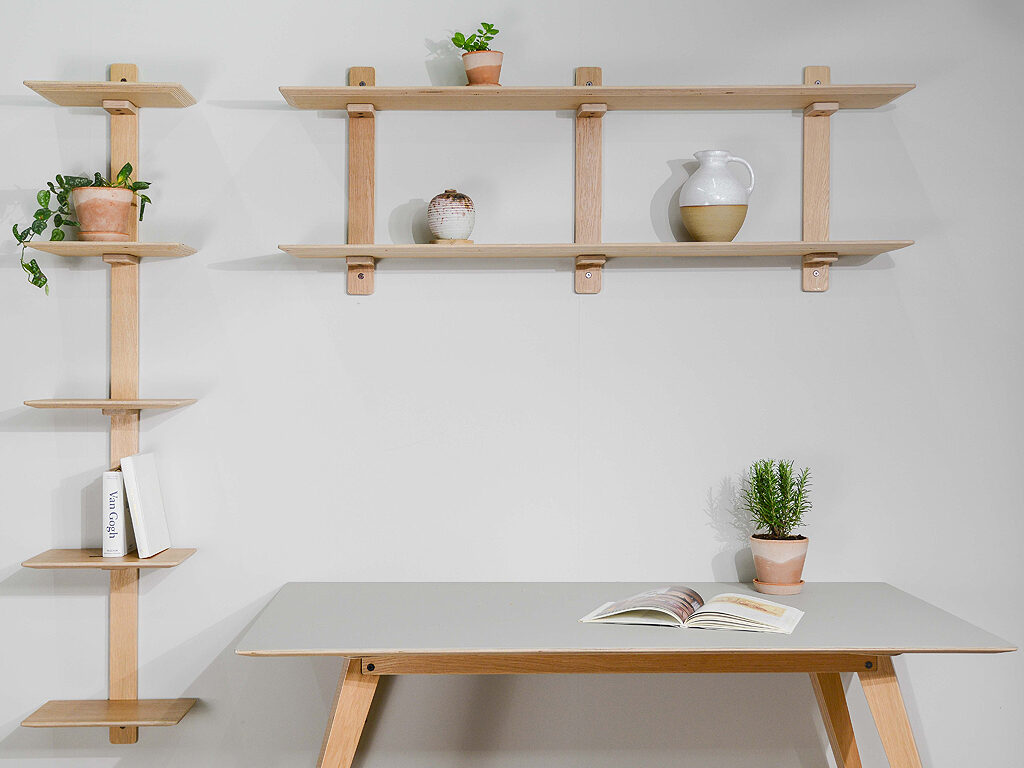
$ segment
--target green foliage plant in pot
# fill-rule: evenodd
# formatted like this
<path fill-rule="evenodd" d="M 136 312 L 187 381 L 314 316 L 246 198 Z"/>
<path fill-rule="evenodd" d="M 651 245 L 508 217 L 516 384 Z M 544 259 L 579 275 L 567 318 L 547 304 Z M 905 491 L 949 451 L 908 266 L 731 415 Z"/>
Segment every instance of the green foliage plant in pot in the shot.
<path fill-rule="evenodd" d="M 143 218 L 146 204 L 151 202 L 150 198 L 141 192 L 151 187 L 148 182 L 131 180 L 132 166 L 127 162 L 111 181 L 98 172 L 93 177 L 57 175 L 54 182 L 47 182 L 47 188 L 38 192 L 36 198 L 39 208 L 35 211 L 32 223 L 24 228 L 14 225 L 13 232 L 15 240 L 22 246 L 21 265 L 30 283 L 49 292 L 48 280 L 35 259 L 25 260 L 26 248 L 33 238 L 41 235 L 52 225 L 49 241 L 61 241 L 65 239 L 64 226 L 79 227 L 79 239 L 86 241 L 128 241 L 134 197 L 139 198 L 139 221 Z M 56 209 L 49 207 L 55 203 Z"/>
<path fill-rule="evenodd" d="M 462 55 L 469 85 L 500 85 L 499 80 L 503 57 L 503 52 L 490 50 L 489 45 L 491 41 L 499 32 L 491 23 L 481 22 L 480 28 L 474 33 L 467 36 L 460 32 L 456 32 L 451 40 L 456 47 L 465 51 Z"/>
<path fill-rule="evenodd" d="M 743 490 L 743 500 L 756 531 L 749 539 L 757 576 L 754 582 L 755 590 L 766 594 L 783 595 L 800 593 L 803 583 L 801 577 L 809 541 L 806 536 L 793 533 L 794 529 L 802 525 L 804 516 L 812 507 L 809 497 L 810 481 L 810 469 L 795 470 L 792 461 L 765 459 L 754 462 L 749 469 L 746 486 Z"/>

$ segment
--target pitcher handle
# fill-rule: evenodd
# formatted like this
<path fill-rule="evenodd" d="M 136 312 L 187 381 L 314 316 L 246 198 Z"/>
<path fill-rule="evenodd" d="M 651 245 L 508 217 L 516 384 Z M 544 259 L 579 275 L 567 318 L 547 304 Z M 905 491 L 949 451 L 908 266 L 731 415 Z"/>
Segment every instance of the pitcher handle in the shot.
<path fill-rule="evenodd" d="M 736 162 L 744 165 L 748 171 L 750 178 L 750 183 L 746 190 L 748 197 L 753 191 L 755 183 L 755 174 L 749 162 L 744 159 L 737 156 L 730 155 L 727 162 Z"/>

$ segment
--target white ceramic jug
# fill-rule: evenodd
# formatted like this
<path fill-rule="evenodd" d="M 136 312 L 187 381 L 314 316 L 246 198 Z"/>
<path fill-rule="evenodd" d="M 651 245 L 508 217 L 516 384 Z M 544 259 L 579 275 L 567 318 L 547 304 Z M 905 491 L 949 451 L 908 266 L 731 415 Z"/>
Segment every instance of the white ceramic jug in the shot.
<path fill-rule="evenodd" d="M 755 181 L 753 169 L 747 161 L 724 150 L 705 150 L 693 154 L 701 165 L 681 188 L 679 201 L 683 222 L 688 232 L 698 241 L 731 241 L 738 232 L 744 221 L 749 197 L 753 190 Z M 746 166 L 750 176 L 750 186 L 744 186 L 728 168 L 730 161 Z"/>

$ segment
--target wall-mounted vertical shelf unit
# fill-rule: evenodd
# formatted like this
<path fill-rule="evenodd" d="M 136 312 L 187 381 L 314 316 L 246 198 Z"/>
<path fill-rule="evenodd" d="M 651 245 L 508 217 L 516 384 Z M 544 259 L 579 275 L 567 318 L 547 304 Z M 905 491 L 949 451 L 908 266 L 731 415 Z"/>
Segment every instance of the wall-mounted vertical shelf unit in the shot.
<path fill-rule="evenodd" d="M 802 86 L 603 86 L 600 67 L 578 67 L 573 87 L 472 86 L 452 87 L 377 87 L 373 67 L 351 68 L 348 87 L 280 87 L 286 102 L 296 109 L 348 111 L 348 241 L 341 245 L 279 245 L 280 249 L 299 258 L 345 258 L 348 270 L 348 293 L 365 295 L 373 292 L 375 261 L 385 258 L 572 258 L 575 262 L 575 291 L 586 295 L 600 292 L 603 266 L 609 258 L 642 257 L 731 257 L 790 256 L 801 261 L 803 291 L 820 292 L 828 289 L 830 264 L 847 259 L 853 264 L 912 244 L 912 240 L 858 241 L 829 241 L 829 197 L 830 119 L 838 110 L 882 107 L 915 87 L 908 84 L 864 85 L 831 85 L 828 66 L 806 67 Z M 374 124 L 376 112 L 385 110 L 479 111 L 484 110 L 573 110 L 576 114 L 575 147 L 575 235 L 573 244 L 374 244 Z M 608 113 L 621 110 L 794 110 L 803 113 L 803 240 L 795 242 L 717 242 L 602 243 L 601 236 L 602 202 L 602 123 Z"/>
<path fill-rule="evenodd" d="M 109 688 L 107 700 L 50 700 L 21 723 L 30 727 L 108 727 L 111 744 L 137 743 L 139 726 L 167 726 L 177 724 L 197 700 L 192 698 L 138 700 L 138 588 L 140 568 L 174 568 L 195 553 L 193 549 L 170 549 L 146 560 L 133 555 L 121 558 L 103 558 L 96 549 L 51 549 L 22 563 L 28 568 L 109 570 Z M 146 409 L 170 409 L 192 404 L 194 399 L 139 399 L 139 266 L 141 258 L 190 256 L 195 250 L 180 243 L 138 243 L 138 220 L 134 216 L 128 242 L 40 242 L 29 245 L 36 250 L 66 257 L 98 257 L 110 264 L 110 396 L 97 399 L 58 399 L 25 401 L 31 407 L 62 409 L 98 409 L 110 417 L 110 467 L 118 467 L 123 457 L 139 452 L 139 414 Z M 140 110 L 147 107 L 178 108 L 194 105 L 195 99 L 178 83 L 139 83 L 136 64 L 112 64 L 108 81 L 92 82 L 26 81 L 25 85 L 59 106 L 96 107 L 105 110 L 110 116 L 110 165 L 112 177 L 128 161 L 138 174 Z"/>

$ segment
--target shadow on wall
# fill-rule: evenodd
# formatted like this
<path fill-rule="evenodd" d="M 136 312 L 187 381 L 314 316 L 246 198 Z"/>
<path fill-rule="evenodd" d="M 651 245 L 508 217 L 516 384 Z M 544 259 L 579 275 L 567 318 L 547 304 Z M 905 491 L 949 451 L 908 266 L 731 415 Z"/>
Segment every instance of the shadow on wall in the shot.
<path fill-rule="evenodd" d="M 682 186 L 689 177 L 700 166 L 696 160 L 673 159 L 665 162 L 669 169 L 669 176 L 656 191 L 652 199 L 650 209 L 651 220 L 657 241 L 664 242 L 689 242 L 693 240 L 683 225 L 679 207 L 679 194 Z"/>
<path fill-rule="evenodd" d="M 425 62 L 425 68 L 431 85 L 438 86 L 446 86 L 467 85 L 468 81 L 460 53 L 451 42 L 450 37 L 455 33 L 451 30 L 449 36 L 439 40 L 424 39 L 424 44 L 429 53 L 428 57 Z"/>
<path fill-rule="evenodd" d="M 432 238 L 427 221 L 426 211 L 428 203 L 422 199 L 410 199 L 409 201 L 398 206 L 390 213 L 388 220 L 388 232 L 392 242 L 398 244 L 430 243 Z"/>
<path fill-rule="evenodd" d="M 717 491 L 709 487 L 705 511 L 709 526 L 715 531 L 715 538 L 722 548 L 712 561 L 712 572 L 716 581 L 732 581 L 751 582 L 755 575 L 753 560 L 748 540 L 754 530 L 741 498 L 742 481 L 738 482 L 730 477 L 724 477 Z"/>

